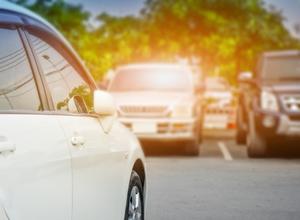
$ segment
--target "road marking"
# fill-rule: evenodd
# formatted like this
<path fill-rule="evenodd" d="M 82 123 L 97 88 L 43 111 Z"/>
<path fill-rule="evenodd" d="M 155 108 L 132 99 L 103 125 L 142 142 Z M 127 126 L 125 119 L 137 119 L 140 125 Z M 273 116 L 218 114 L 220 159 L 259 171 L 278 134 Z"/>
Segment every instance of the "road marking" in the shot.
<path fill-rule="evenodd" d="M 224 142 L 218 142 L 218 146 L 219 146 L 221 152 L 222 152 L 224 159 L 228 161 L 232 161 L 233 159 L 229 151 Z"/>

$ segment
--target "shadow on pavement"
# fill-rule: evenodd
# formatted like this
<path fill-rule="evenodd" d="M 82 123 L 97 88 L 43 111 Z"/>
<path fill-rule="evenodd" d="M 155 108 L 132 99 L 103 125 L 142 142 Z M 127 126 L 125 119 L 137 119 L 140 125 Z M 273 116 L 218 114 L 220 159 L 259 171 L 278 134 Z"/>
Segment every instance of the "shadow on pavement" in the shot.
<path fill-rule="evenodd" d="M 191 157 L 185 155 L 185 143 L 180 141 L 171 143 L 165 142 L 155 142 L 147 141 L 143 141 L 141 142 L 145 155 L 148 156 L 162 156 L 160 157 L 167 156 L 182 156 Z"/>
<path fill-rule="evenodd" d="M 276 143 L 271 143 L 272 148 L 272 152 L 270 153 L 270 157 L 274 158 L 293 159 L 299 159 L 300 157 L 300 144 L 299 140 L 296 140 L 292 141 L 279 141 Z"/>

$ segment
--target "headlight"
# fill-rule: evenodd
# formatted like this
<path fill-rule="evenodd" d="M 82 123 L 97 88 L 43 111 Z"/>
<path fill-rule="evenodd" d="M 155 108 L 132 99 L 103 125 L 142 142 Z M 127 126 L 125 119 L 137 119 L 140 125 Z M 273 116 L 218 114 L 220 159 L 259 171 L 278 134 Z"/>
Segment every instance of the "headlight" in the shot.
<path fill-rule="evenodd" d="M 261 94 L 260 101 L 260 105 L 263 110 L 269 111 L 273 111 L 277 112 L 279 109 L 279 108 L 276 96 L 272 93 L 267 91 L 262 91 Z"/>
<path fill-rule="evenodd" d="M 186 105 L 178 105 L 174 106 L 173 110 L 172 108 L 172 112 L 171 116 L 174 117 L 193 117 L 194 113 L 194 106 L 192 105 L 188 105 L 188 104 Z"/>

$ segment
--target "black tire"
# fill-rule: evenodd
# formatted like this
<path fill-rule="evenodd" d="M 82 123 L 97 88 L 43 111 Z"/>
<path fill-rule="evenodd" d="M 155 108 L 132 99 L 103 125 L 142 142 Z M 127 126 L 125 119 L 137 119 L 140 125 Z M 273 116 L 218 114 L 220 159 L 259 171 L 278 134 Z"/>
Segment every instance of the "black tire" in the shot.
<path fill-rule="evenodd" d="M 134 211 L 136 211 L 138 212 L 134 214 L 136 214 L 140 213 L 141 217 L 137 219 L 144 220 L 144 200 L 143 187 L 141 179 L 137 172 L 133 171 L 132 170 L 129 186 L 127 196 L 126 208 L 125 213 L 125 218 L 123 219 L 128 220 L 132 216 L 132 212 L 130 210 L 130 206 L 132 203 L 132 199 L 131 195 L 133 190 L 137 190 L 139 194 L 141 208 L 139 213 L 138 209 Z"/>
<path fill-rule="evenodd" d="M 194 139 L 196 140 L 187 141 L 185 144 L 185 154 L 188 156 L 199 156 L 200 151 L 198 138 Z"/>
<path fill-rule="evenodd" d="M 247 134 L 245 130 L 244 131 L 242 123 L 242 118 L 241 113 L 242 115 L 240 108 L 238 108 L 237 115 L 236 123 L 237 127 L 236 132 L 236 142 L 238 145 L 242 145 L 246 144 L 247 140 Z"/>
<path fill-rule="evenodd" d="M 249 121 L 249 131 L 247 137 L 247 154 L 249 158 L 263 158 L 267 156 L 269 152 L 269 149 L 267 140 L 262 135 L 258 133 L 255 126 L 254 118 L 253 114 L 252 117 L 250 114 Z"/>

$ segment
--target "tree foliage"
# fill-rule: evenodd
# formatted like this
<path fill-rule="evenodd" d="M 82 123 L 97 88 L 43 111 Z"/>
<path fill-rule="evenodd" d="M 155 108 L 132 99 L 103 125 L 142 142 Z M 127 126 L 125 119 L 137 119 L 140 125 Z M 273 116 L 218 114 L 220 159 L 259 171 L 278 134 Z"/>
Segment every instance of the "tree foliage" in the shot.
<path fill-rule="evenodd" d="M 242 70 L 250 70 L 254 68 L 257 57 L 262 51 L 269 50 L 300 48 L 298 40 L 294 39 L 283 25 L 284 19 L 279 11 L 274 8 L 267 8 L 263 0 L 147 0 L 139 16 L 131 16 L 117 17 L 104 13 L 100 13 L 97 18 L 101 25 L 95 28 L 88 28 L 88 22 L 91 15 L 79 5 L 73 5 L 61 0 L 38 0 L 29 4 L 27 0 L 12 0 L 37 12 L 46 18 L 65 34 L 82 56 L 96 79 L 101 79 L 108 70 L 121 64 L 146 61 L 174 61 L 180 57 L 189 59 L 196 58 L 201 59 L 201 64 L 206 74 L 216 74 L 216 68 L 218 73 L 226 77 L 233 83 L 237 73 Z"/>

